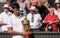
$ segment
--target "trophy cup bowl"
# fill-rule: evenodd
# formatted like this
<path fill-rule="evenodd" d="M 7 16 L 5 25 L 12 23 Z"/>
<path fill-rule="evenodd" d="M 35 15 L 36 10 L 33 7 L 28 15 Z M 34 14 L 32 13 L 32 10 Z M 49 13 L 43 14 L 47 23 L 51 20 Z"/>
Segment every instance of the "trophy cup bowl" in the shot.
<path fill-rule="evenodd" d="M 22 19 L 22 23 L 25 31 L 29 31 L 30 30 L 30 26 L 28 25 L 30 25 L 29 20 L 27 20 L 26 16 L 23 21 Z"/>

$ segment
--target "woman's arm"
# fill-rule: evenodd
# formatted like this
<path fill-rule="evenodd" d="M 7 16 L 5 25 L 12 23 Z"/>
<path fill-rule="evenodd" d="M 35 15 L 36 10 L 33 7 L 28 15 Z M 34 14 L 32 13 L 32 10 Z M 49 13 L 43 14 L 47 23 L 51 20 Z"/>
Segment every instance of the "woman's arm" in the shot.
<path fill-rule="evenodd" d="M 27 8 L 29 9 L 30 7 L 31 1 L 29 0 L 27 4 Z"/>
<path fill-rule="evenodd" d="M 37 5 L 38 7 L 42 5 L 41 4 L 40 1 L 42 0 L 37 0 Z"/>

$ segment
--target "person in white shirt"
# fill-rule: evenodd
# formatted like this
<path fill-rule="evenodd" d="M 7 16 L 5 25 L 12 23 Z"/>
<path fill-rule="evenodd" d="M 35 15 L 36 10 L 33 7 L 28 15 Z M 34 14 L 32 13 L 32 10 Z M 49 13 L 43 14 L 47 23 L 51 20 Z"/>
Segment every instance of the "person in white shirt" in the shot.
<path fill-rule="evenodd" d="M 58 26 L 59 28 L 59 32 L 60 30 L 60 1 L 59 0 L 55 0 L 55 6 L 54 13 L 58 16 L 59 20 Z"/>
<path fill-rule="evenodd" d="M 39 29 L 42 25 L 41 21 L 42 19 L 40 15 L 40 14 L 37 13 L 37 11 L 36 7 L 31 6 L 33 7 L 30 8 L 30 12 L 27 16 L 27 18 L 30 22 L 30 25 L 31 29 Z"/>
<path fill-rule="evenodd" d="M 25 32 L 22 24 L 22 20 L 24 20 L 24 17 L 20 17 L 19 10 L 19 5 L 16 3 L 13 4 L 14 11 L 13 9 L 14 12 L 10 19 L 10 24 L 8 26 L 8 33 L 13 34 L 12 38 L 24 38 L 24 36 L 28 33 Z"/>
<path fill-rule="evenodd" d="M 3 9 L 4 11 L 0 14 L 0 21 L 2 24 L 5 24 L 5 25 L 2 25 L 0 29 L 1 29 L 1 31 L 7 31 L 7 25 L 8 25 L 9 19 L 12 14 L 10 13 L 10 11 L 9 11 L 9 5 L 7 4 L 4 5 Z M 7 25 L 6 24 L 7 24 Z"/>
<path fill-rule="evenodd" d="M 55 3 L 55 7 L 54 11 L 55 13 L 59 18 L 60 20 L 60 4 L 59 0 L 56 0 Z"/>
<path fill-rule="evenodd" d="M 36 7 L 32 6 L 30 9 L 30 12 L 27 16 L 28 21 L 29 20 L 32 33 L 32 34 L 31 38 L 34 38 L 35 37 L 33 33 L 34 32 L 40 32 L 40 28 L 42 25 L 41 21 L 42 19 L 40 15 L 41 14 L 38 14 Z"/>

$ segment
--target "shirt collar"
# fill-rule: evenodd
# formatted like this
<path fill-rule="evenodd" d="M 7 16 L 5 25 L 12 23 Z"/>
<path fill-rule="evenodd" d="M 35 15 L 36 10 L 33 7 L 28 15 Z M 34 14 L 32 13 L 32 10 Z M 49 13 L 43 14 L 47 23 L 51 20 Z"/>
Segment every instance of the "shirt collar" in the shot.
<path fill-rule="evenodd" d="M 20 17 L 19 15 L 19 18 L 17 17 L 13 14 L 12 16 L 19 19 Z"/>
<path fill-rule="evenodd" d="M 53 16 L 55 15 L 55 14 L 51 15 Z M 50 14 L 47 15 L 51 16 Z"/>

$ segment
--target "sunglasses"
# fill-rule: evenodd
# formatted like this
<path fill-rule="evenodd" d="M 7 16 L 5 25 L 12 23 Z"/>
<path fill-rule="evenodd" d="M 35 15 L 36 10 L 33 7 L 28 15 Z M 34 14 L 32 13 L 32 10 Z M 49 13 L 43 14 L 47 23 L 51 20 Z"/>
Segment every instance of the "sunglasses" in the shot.
<path fill-rule="evenodd" d="M 4 7 L 6 8 L 2 8 L 5 9 L 10 9 L 8 8 Z"/>

